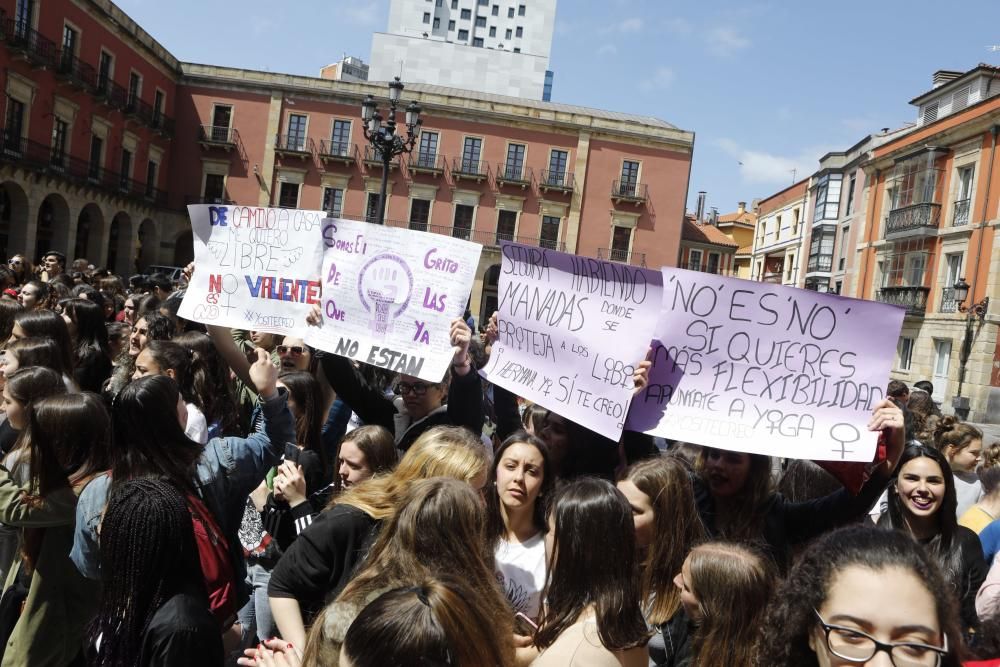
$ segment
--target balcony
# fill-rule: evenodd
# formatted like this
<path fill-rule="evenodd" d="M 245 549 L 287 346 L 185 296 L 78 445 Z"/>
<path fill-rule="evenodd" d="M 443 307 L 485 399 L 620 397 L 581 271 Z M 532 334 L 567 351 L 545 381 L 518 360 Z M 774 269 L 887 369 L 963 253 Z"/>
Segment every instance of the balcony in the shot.
<path fill-rule="evenodd" d="M 444 172 L 446 165 L 446 160 L 444 156 L 440 156 L 432 153 L 419 153 L 410 155 L 407 160 L 407 167 L 411 174 L 425 174 L 435 176 L 441 176 Z"/>
<path fill-rule="evenodd" d="M 166 193 L 113 171 L 102 168 L 98 165 L 72 156 L 46 145 L 13 135 L 4 130 L 0 144 L 0 161 L 11 162 L 22 168 L 31 170 L 37 173 L 61 179 L 78 186 L 97 188 L 113 195 L 122 196 L 144 203 L 151 203 L 160 207 L 167 207 Z"/>
<path fill-rule="evenodd" d="M 471 180 L 480 183 L 487 179 L 488 175 L 488 167 L 486 163 L 481 160 L 475 160 L 467 158 L 455 158 L 452 163 L 451 174 L 457 180 Z"/>
<path fill-rule="evenodd" d="M 575 189 L 575 178 L 574 174 L 568 172 L 547 170 L 542 170 L 539 182 L 539 187 L 544 193 L 553 192 L 563 194 L 572 194 Z"/>
<path fill-rule="evenodd" d="M 611 197 L 615 203 L 629 203 L 637 205 L 645 203 L 648 197 L 648 188 L 646 184 L 629 181 L 614 180 L 612 188 Z"/>
<path fill-rule="evenodd" d="M 761 282 L 777 284 L 782 284 L 783 280 L 783 272 L 771 273 L 764 273 L 761 278 Z"/>
<path fill-rule="evenodd" d="M 59 79 L 68 84 L 84 90 L 91 90 L 97 87 L 98 78 L 96 69 L 67 51 L 61 51 L 55 73 Z"/>
<path fill-rule="evenodd" d="M 498 187 L 509 186 L 519 187 L 523 190 L 530 187 L 533 176 L 531 168 L 523 165 L 501 163 L 496 166 L 496 183 Z"/>
<path fill-rule="evenodd" d="M 940 313 L 954 313 L 958 312 L 957 305 L 955 301 L 955 291 L 953 287 L 946 287 L 941 290 L 941 300 L 939 310 Z"/>
<path fill-rule="evenodd" d="M 885 238 L 892 236 L 905 234 L 915 236 L 933 236 L 939 225 L 941 206 L 935 203 L 918 203 L 891 210 L 886 220 Z"/>
<path fill-rule="evenodd" d="M 971 203 L 971 199 L 962 199 L 954 202 L 952 222 L 952 226 L 956 227 L 966 225 L 969 223 Z"/>
<path fill-rule="evenodd" d="M 235 128 L 224 126 L 202 125 L 199 129 L 199 142 L 204 149 L 219 148 L 229 151 L 236 147 L 236 145 L 239 140 L 239 133 Z"/>
<path fill-rule="evenodd" d="M 54 68 L 58 61 L 58 45 L 22 21 L 17 20 L 11 17 L 0 18 L 0 29 L 14 55 L 25 60 L 35 67 L 44 68 Z"/>
<path fill-rule="evenodd" d="M 338 142 L 321 140 L 319 144 L 319 148 L 317 152 L 319 158 L 325 165 L 328 163 L 338 163 L 347 166 L 352 166 L 357 162 L 359 151 L 357 145 L 346 142 Z"/>
<path fill-rule="evenodd" d="M 896 286 L 892 287 L 883 287 L 876 292 L 876 301 L 905 307 L 907 315 L 922 317 L 926 313 L 927 299 L 930 288 L 922 286 Z"/>
<path fill-rule="evenodd" d="M 806 270 L 807 275 L 814 273 L 829 273 L 832 271 L 833 259 L 832 255 L 824 255 L 812 255 L 808 258 Z"/>
<path fill-rule="evenodd" d="M 304 160 L 311 155 L 314 148 L 312 140 L 297 134 L 277 134 L 275 140 L 275 153 L 280 157 L 295 157 Z"/>
<path fill-rule="evenodd" d="M 363 157 L 364 164 L 371 168 L 382 168 L 384 164 L 383 157 L 380 151 L 369 145 L 365 147 Z M 395 169 L 399 166 L 398 157 L 393 157 L 389 164 L 390 171 Z"/>
<path fill-rule="evenodd" d="M 644 267 L 646 266 L 645 257 L 645 253 L 629 252 L 629 251 L 612 248 L 597 248 L 597 259 L 607 259 L 614 262 L 629 264 Z"/>

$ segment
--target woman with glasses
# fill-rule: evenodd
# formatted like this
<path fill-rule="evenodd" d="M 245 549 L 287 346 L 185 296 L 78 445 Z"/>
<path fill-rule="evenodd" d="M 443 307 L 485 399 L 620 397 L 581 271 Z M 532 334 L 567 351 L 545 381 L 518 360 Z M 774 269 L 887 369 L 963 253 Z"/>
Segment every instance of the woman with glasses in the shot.
<path fill-rule="evenodd" d="M 888 510 L 879 520 L 878 526 L 899 530 L 922 544 L 937 562 L 946 580 L 952 587 L 960 602 L 960 613 L 963 631 L 978 626 L 975 598 L 986 577 L 988 567 L 983 556 L 981 544 L 976 533 L 957 523 L 955 479 L 944 454 L 934 448 L 918 444 L 912 444 L 904 450 L 897 472 L 889 489 Z"/>
<path fill-rule="evenodd" d="M 15 285 L 20 286 L 25 284 L 34 278 L 34 268 L 24 255 L 16 254 L 9 259 L 7 265 L 10 270 L 13 274 L 15 279 Z"/>
<path fill-rule="evenodd" d="M 851 527 L 825 534 L 806 550 L 782 585 L 777 589 L 764 620 L 759 664 L 774 667 L 845 667 L 857 665 L 882 665 L 898 667 L 959 667 L 962 644 L 954 595 L 930 554 L 909 536 L 897 531 L 885 531 L 864 527 Z"/>

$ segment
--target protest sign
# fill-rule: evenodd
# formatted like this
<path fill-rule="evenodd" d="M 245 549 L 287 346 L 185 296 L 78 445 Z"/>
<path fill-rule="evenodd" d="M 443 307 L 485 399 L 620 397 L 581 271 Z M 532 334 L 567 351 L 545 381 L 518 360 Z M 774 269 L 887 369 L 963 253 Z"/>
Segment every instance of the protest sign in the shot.
<path fill-rule="evenodd" d="M 905 309 L 885 304 L 665 267 L 662 312 L 655 336 L 650 384 L 633 402 L 626 428 L 668 438 L 729 450 L 820 460 L 872 461 L 878 434 L 866 430 L 873 406 L 883 399 Z"/>
<path fill-rule="evenodd" d="M 465 313 L 482 246 L 448 236 L 339 219 L 325 219 L 322 225 L 322 244 L 325 249 L 322 264 L 323 293 L 321 302 L 324 318 L 323 327 L 310 327 L 306 334 L 306 342 L 322 350 L 432 382 L 441 381 L 454 355 L 450 342 L 450 322 Z"/>
<path fill-rule="evenodd" d="M 320 211 L 236 206 L 195 205 L 187 207 L 192 224 L 196 270 L 178 313 L 180 317 L 201 323 L 286 334 L 306 328 L 305 317 L 313 303 L 318 303 L 320 292 L 319 273 L 322 249 L 320 224 L 326 214 Z"/>
<path fill-rule="evenodd" d="M 615 441 L 620 437 L 634 386 L 632 377 L 635 364 L 645 358 L 660 309 L 662 284 L 661 272 L 512 243 L 503 243 L 498 304 L 498 338 L 492 348 L 491 357 L 483 374 L 488 380 Z"/>

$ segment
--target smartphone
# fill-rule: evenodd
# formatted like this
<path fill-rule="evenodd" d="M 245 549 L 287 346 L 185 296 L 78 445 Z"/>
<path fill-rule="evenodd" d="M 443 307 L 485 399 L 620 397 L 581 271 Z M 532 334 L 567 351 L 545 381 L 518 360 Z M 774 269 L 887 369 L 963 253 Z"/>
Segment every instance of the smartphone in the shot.
<path fill-rule="evenodd" d="M 296 446 L 290 446 L 286 448 L 284 460 L 289 461 L 297 465 L 299 462 L 300 449 Z"/>
<path fill-rule="evenodd" d="M 515 614 L 515 632 L 520 635 L 525 636 L 532 636 L 538 629 L 538 625 L 530 618 L 520 611 Z"/>

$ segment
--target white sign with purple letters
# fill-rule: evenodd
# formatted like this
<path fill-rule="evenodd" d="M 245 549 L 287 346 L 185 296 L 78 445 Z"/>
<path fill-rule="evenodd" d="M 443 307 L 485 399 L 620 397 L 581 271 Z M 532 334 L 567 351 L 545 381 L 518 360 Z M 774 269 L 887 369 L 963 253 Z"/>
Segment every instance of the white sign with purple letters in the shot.
<path fill-rule="evenodd" d="M 324 254 L 321 273 L 323 326 L 309 328 L 305 341 L 319 349 L 431 382 L 440 382 L 454 356 L 450 341 L 450 322 L 464 314 L 482 249 L 481 245 L 448 236 L 341 219 L 325 219 L 322 223 Z"/>

